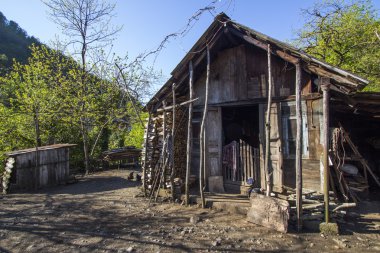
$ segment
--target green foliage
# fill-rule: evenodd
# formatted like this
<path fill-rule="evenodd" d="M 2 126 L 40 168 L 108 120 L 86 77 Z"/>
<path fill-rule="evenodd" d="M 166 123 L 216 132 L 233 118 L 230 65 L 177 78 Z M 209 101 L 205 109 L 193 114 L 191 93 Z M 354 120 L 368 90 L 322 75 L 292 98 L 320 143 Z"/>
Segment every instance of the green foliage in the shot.
<path fill-rule="evenodd" d="M 0 126 L 0 155 L 7 151 L 33 147 L 37 144 L 37 139 L 41 139 L 41 145 L 47 145 L 55 143 L 72 143 L 77 144 L 71 155 L 73 166 L 83 168 L 84 152 L 83 130 L 86 136 L 91 158 L 96 159 L 105 149 L 122 147 L 126 145 L 142 146 L 144 129 L 137 111 L 141 111 L 142 107 L 130 93 L 127 97 L 127 86 L 121 86 L 120 81 L 108 73 L 115 73 L 114 64 L 107 64 L 101 67 L 95 66 L 92 73 L 86 71 L 74 60 L 44 46 L 31 46 L 31 56 L 25 65 L 15 61 L 10 72 L 0 78 L 0 118 L 3 122 Z M 138 86 L 138 80 L 130 78 L 129 83 L 135 82 Z M 146 118 L 145 114 L 141 115 L 142 121 Z M 37 122 L 39 126 L 39 133 L 36 129 Z M 86 127 L 82 128 L 84 118 Z"/>
<path fill-rule="evenodd" d="M 370 1 L 352 1 L 351 3 L 341 0 L 317 2 L 314 7 L 305 11 L 307 21 L 303 29 L 300 31 L 298 41 L 305 51 L 310 54 L 331 64 L 347 70 L 358 75 L 368 79 L 370 83 L 366 88 L 367 91 L 380 91 L 380 42 L 375 33 L 380 31 L 380 20 Z"/>
<path fill-rule="evenodd" d="M 124 144 L 125 142 L 125 146 L 134 146 L 138 148 L 142 148 L 144 140 L 144 131 L 145 127 L 143 126 L 139 120 L 136 120 L 131 126 L 130 132 L 129 130 L 127 134 L 126 133 Z M 142 119 L 144 123 L 148 117 L 148 113 L 145 112 L 141 114 L 141 119 Z"/>

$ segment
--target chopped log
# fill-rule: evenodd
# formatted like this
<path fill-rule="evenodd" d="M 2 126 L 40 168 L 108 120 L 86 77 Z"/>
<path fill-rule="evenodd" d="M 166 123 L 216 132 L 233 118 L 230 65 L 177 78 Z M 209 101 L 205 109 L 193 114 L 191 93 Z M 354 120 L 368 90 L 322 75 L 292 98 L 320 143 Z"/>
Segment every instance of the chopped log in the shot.
<path fill-rule="evenodd" d="M 335 212 L 341 209 L 346 208 L 356 207 L 356 203 L 343 203 L 343 204 L 338 206 L 331 211 Z"/>
<path fill-rule="evenodd" d="M 323 207 L 324 205 L 324 203 L 316 203 L 314 204 L 307 204 L 303 205 L 303 209 L 305 210 L 309 210 L 316 209 L 316 208 Z"/>

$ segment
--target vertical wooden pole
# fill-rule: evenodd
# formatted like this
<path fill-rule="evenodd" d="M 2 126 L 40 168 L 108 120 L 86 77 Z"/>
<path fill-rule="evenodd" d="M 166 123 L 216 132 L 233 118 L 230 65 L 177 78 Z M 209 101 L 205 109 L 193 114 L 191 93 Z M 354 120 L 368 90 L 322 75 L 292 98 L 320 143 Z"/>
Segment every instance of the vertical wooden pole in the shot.
<path fill-rule="evenodd" d="M 187 158 L 186 169 L 185 190 L 185 201 L 186 205 L 189 205 L 189 181 L 192 153 L 191 155 L 192 147 L 192 121 L 193 107 L 193 103 L 190 103 L 189 106 L 188 118 L 187 147 Z M 192 61 L 190 61 L 189 66 L 189 100 L 191 101 L 193 98 L 193 68 Z"/>
<path fill-rule="evenodd" d="M 165 186 L 166 167 L 165 169 L 166 157 L 166 152 L 165 147 L 167 147 L 167 145 L 165 145 L 166 141 L 166 137 L 167 133 L 166 128 L 166 119 L 166 110 L 164 110 L 163 113 L 163 141 L 162 150 L 163 148 L 162 157 L 162 162 L 161 166 L 162 170 L 162 175 L 160 176 L 160 172 L 157 177 L 163 177 L 165 178 L 160 178 L 158 187 L 157 191 L 159 191 L 161 187 L 161 182 L 163 182 Z M 165 99 L 162 103 L 163 104 L 163 108 L 165 108 L 167 104 Z"/>
<path fill-rule="evenodd" d="M 301 66 L 299 62 L 296 65 L 296 123 L 296 159 L 295 163 L 296 167 L 296 198 L 297 220 L 297 230 L 300 232 L 302 229 L 302 117 L 301 94 Z"/>
<path fill-rule="evenodd" d="M 270 165 L 270 116 L 271 112 L 272 96 L 272 83 L 271 62 L 271 51 L 270 44 L 268 44 L 267 52 L 268 66 L 268 95 L 267 93 L 268 99 L 267 110 L 265 127 L 266 127 L 265 151 L 265 165 L 264 171 L 265 169 L 266 185 L 266 196 L 270 196 L 272 189 L 271 184 L 271 180 L 269 171 Z"/>
<path fill-rule="evenodd" d="M 324 143 L 323 152 L 324 176 L 324 194 L 325 214 L 325 223 L 327 224 L 329 221 L 329 161 L 328 157 L 329 145 L 329 100 L 330 80 L 327 78 L 322 78 L 320 79 L 321 83 L 321 87 L 323 92 L 323 114 L 324 134 L 323 139 Z"/>
<path fill-rule="evenodd" d="M 149 134 L 149 130 L 151 122 L 151 117 L 152 119 L 151 113 L 149 113 L 148 122 L 146 130 L 145 148 L 144 162 L 143 173 L 143 178 L 142 182 L 144 194 L 145 198 L 147 196 L 146 193 L 147 188 L 146 185 L 147 174 L 148 164 L 147 159 L 148 161 L 148 152 Z M 153 173 L 150 174 L 153 176 Z"/>
<path fill-rule="evenodd" d="M 170 178 L 171 190 L 171 195 L 173 202 L 175 199 L 174 178 L 175 174 L 175 161 L 174 157 L 175 151 L 175 132 L 176 108 L 176 104 L 175 87 L 175 83 L 173 83 L 172 86 L 172 97 L 173 95 L 172 110 L 172 149 L 171 160 L 172 166 Z"/>
<path fill-rule="evenodd" d="M 205 98 L 205 102 L 202 120 L 201 122 L 200 137 L 200 158 L 199 177 L 199 181 L 200 193 L 202 204 L 202 208 L 205 208 L 205 202 L 203 188 L 204 180 L 204 172 L 205 168 L 204 159 L 205 152 L 204 147 L 204 139 L 205 125 L 205 121 L 207 116 L 208 106 L 209 81 L 210 71 L 210 54 L 208 44 L 207 46 L 207 70 L 206 77 Z"/>

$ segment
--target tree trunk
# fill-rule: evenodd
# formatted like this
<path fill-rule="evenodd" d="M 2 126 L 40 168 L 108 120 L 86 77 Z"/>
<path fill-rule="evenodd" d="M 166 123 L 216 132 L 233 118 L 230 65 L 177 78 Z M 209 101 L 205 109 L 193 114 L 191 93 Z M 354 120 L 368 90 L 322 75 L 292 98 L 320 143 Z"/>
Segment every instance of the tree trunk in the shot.
<path fill-rule="evenodd" d="M 302 118 L 301 95 L 301 66 L 299 62 L 296 65 L 296 116 L 297 120 L 296 125 L 296 179 L 296 197 L 297 219 L 297 228 L 299 232 L 302 230 L 302 154 L 301 150 L 302 146 Z"/>
<path fill-rule="evenodd" d="M 175 87 L 175 83 L 173 83 L 172 86 L 173 105 L 172 114 L 172 151 L 171 158 L 172 168 L 170 178 L 171 188 L 171 195 L 173 202 L 175 199 L 174 178 L 175 176 L 175 121 L 176 117 L 175 116 L 176 110 L 176 106 Z"/>
<path fill-rule="evenodd" d="M 40 157 L 39 152 L 39 148 L 41 145 L 40 131 L 39 124 L 39 113 L 38 109 L 35 110 L 34 119 L 35 124 L 36 142 L 36 146 L 35 148 L 36 152 L 35 157 L 36 155 L 35 162 L 34 176 L 34 180 L 35 186 L 34 184 L 35 189 L 37 189 L 39 180 L 38 181 L 39 175 Z"/>
<path fill-rule="evenodd" d="M 272 83 L 271 62 L 271 51 L 270 44 L 268 44 L 267 52 L 268 66 L 268 95 L 267 93 L 268 99 L 267 108 L 266 123 L 265 125 L 266 129 L 265 150 L 265 166 L 264 171 L 265 169 L 266 187 L 266 196 L 270 196 L 272 190 L 271 183 L 271 179 L 269 171 L 270 165 L 270 117 L 271 113 L 272 95 Z"/>
<path fill-rule="evenodd" d="M 84 124 L 84 120 L 81 116 L 81 130 L 83 142 L 84 159 L 85 171 L 85 175 L 88 175 L 89 173 L 89 150 L 88 146 L 87 129 L 85 122 Z"/>
<path fill-rule="evenodd" d="M 193 103 L 190 103 L 189 106 L 188 118 L 187 147 L 187 158 L 186 169 L 185 190 L 185 201 L 186 205 L 189 205 L 189 180 L 191 164 L 192 148 L 192 121 L 193 107 Z M 190 61 L 189 66 L 189 100 L 191 101 L 193 98 L 193 68 L 192 61 Z"/>
<path fill-rule="evenodd" d="M 324 145 L 323 148 L 323 155 L 324 175 L 324 193 L 325 215 L 325 223 L 329 223 L 329 161 L 328 157 L 329 145 L 329 98 L 330 80 L 327 78 L 321 78 L 320 80 L 323 93 L 323 117 L 324 131 L 324 135 L 322 136 Z"/>
<path fill-rule="evenodd" d="M 210 53 L 208 45 L 207 47 L 207 69 L 205 93 L 205 102 L 202 120 L 201 122 L 200 135 L 200 157 L 199 178 L 199 185 L 200 193 L 202 204 L 202 208 L 205 208 L 204 190 L 203 187 L 205 178 L 204 177 L 205 164 L 204 161 L 205 152 L 204 147 L 205 123 L 207 115 L 208 109 L 208 99 L 209 87 L 210 65 Z"/>
<path fill-rule="evenodd" d="M 144 192 L 144 196 L 146 197 L 146 180 L 148 165 L 147 166 L 148 162 L 147 164 L 148 155 L 147 151 L 149 140 L 149 128 L 151 123 L 151 119 L 152 117 L 150 113 L 149 112 L 148 122 L 146 130 L 147 132 L 146 131 L 145 148 L 144 160 L 143 173 L 143 177 L 142 184 Z"/>

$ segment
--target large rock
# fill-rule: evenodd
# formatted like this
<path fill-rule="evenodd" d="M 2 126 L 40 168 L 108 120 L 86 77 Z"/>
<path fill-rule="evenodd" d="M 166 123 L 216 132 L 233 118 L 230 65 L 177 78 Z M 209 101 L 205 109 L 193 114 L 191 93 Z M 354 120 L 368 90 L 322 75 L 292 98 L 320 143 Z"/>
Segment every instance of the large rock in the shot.
<path fill-rule="evenodd" d="M 255 193 L 252 193 L 250 199 L 251 206 L 248 211 L 247 216 L 248 221 L 262 226 L 282 232 L 287 232 L 288 228 L 289 214 L 289 203 L 285 200 L 278 199 L 270 197 Z"/>

